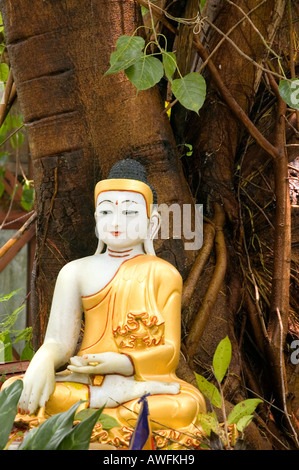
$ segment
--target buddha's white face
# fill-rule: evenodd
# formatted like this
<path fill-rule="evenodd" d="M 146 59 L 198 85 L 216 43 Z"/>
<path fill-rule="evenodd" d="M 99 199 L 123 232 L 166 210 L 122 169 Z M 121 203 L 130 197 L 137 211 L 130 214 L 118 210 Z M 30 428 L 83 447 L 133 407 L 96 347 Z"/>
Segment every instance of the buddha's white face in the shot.
<path fill-rule="evenodd" d="M 109 247 L 118 249 L 136 246 L 138 244 L 143 242 L 147 237 L 149 225 L 149 220 L 147 216 L 147 209 L 145 200 L 142 194 L 129 191 L 107 191 L 99 194 L 97 201 L 96 212 L 96 224 L 99 238 Z"/>

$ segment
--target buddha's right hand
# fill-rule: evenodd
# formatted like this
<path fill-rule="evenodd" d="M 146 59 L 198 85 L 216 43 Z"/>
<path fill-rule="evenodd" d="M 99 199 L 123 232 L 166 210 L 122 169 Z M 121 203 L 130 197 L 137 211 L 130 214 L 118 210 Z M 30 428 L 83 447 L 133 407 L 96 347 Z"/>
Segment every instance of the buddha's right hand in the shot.
<path fill-rule="evenodd" d="M 51 357 L 36 354 L 33 358 L 29 366 L 23 379 L 23 390 L 19 402 L 19 412 L 23 414 L 31 414 L 37 411 L 38 407 L 44 407 L 49 397 L 53 393 L 55 386 L 55 374 L 53 361 Z"/>
<path fill-rule="evenodd" d="M 134 371 L 133 365 L 130 359 L 124 354 L 119 353 L 115 352 L 103 352 L 105 353 L 91 354 L 86 354 L 82 356 L 75 356 L 70 359 L 70 365 L 67 367 L 70 371 L 83 374 L 121 374 L 125 376 L 133 375 Z"/>

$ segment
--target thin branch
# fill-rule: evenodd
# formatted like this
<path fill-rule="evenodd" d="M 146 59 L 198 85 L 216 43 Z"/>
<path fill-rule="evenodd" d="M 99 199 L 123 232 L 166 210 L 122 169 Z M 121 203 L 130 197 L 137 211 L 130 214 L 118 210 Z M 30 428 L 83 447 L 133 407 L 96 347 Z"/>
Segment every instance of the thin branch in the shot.
<path fill-rule="evenodd" d="M 0 260 L 9 250 L 22 236 L 29 228 L 35 221 L 37 216 L 36 212 L 34 212 L 31 216 L 17 232 L 14 236 L 3 245 L 0 250 Z"/>
<path fill-rule="evenodd" d="M 245 194 L 248 198 L 257 208 L 263 215 L 271 227 L 272 228 L 274 229 L 274 227 L 273 225 L 264 211 L 254 200 L 247 192 L 244 187 L 241 187 L 241 189 Z"/>
<path fill-rule="evenodd" d="M 276 54 L 274 50 L 270 47 L 265 39 L 259 30 L 252 21 L 249 16 L 249 15 L 252 11 L 247 14 L 240 6 L 230 0 L 226 0 L 229 4 L 239 9 L 239 10 L 244 16 L 248 21 L 252 27 L 261 39 L 265 47 L 280 61 L 281 58 Z"/>

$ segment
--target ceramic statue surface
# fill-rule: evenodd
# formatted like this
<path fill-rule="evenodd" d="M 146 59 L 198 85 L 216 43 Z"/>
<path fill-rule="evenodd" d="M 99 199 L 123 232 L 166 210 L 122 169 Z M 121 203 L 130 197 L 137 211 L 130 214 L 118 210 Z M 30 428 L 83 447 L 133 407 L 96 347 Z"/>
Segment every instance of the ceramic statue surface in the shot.
<path fill-rule="evenodd" d="M 153 428 L 158 430 L 169 428 L 180 433 L 198 428 L 198 414 L 205 411 L 205 402 L 200 392 L 193 386 L 177 377 L 175 372 L 179 361 L 181 333 L 181 307 L 182 277 L 173 265 L 155 255 L 153 240 L 159 228 L 160 218 L 156 206 L 156 195 L 154 190 L 147 182 L 144 168 L 134 160 L 127 159 L 119 162 L 113 167 L 107 179 L 100 181 L 95 188 L 95 217 L 98 246 L 94 255 L 72 261 L 62 268 L 57 279 L 45 338 L 42 345 L 35 354 L 23 378 L 23 390 L 19 404 L 19 417 L 34 416 L 41 407 L 46 417 L 68 409 L 79 400 L 84 400 L 84 407 L 99 408 L 105 406 L 104 413 L 114 417 L 120 426 L 105 435 L 106 442 L 126 444 L 128 427 L 134 426 L 139 406 L 138 401 L 145 394 L 149 394 L 148 401 Z M 84 315 L 84 331 L 81 345 L 76 353 L 82 322 Z M 68 367 L 62 372 L 55 372 L 66 363 Z M 3 386 L 10 385 L 10 378 Z"/>

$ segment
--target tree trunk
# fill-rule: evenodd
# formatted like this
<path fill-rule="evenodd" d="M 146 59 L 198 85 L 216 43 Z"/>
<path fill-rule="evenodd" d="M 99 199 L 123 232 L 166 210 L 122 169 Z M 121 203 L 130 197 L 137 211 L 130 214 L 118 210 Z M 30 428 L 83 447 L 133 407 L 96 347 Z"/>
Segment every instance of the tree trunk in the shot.
<path fill-rule="evenodd" d="M 140 92 L 136 97 L 136 90 L 122 73 L 107 77 L 102 77 L 109 66 L 110 53 L 114 50 L 117 38 L 124 34 L 132 34 L 140 22 L 140 8 L 134 1 L 116 0 L 94 0 L 82 3 L 74 0 L 50 2 L 41 0 L 22 0 L 17 4 L 12 0 L 1 0 L 1 9 L 4 21 L 9 56 L 25 124 L 28 132 L 30 148 L 33 163 L 38 221 L 37 248 L 31 296 L 33 304 L 35 347 L 39 345 L 44 336 L 55 280 L 59 270 L 67 261 L 93 253 L 96 246 L 93 216 L 93 188 L 98 179 L 106 177 L 114 162 L 127 157 L 137 158 L 147 169 L 150 182 L 156 187 L 159 202 L 185 204 L 192 203 L 191 193 L 184 179 L 168 117 L 162 113 L 164 107 L 157 88 Z M 176 265 L 184 277 L 194 256 L 192 252 L 184 253 L 181 240 L 173 241 L 165 240 L 157 246 L 158 253 Z"/>

